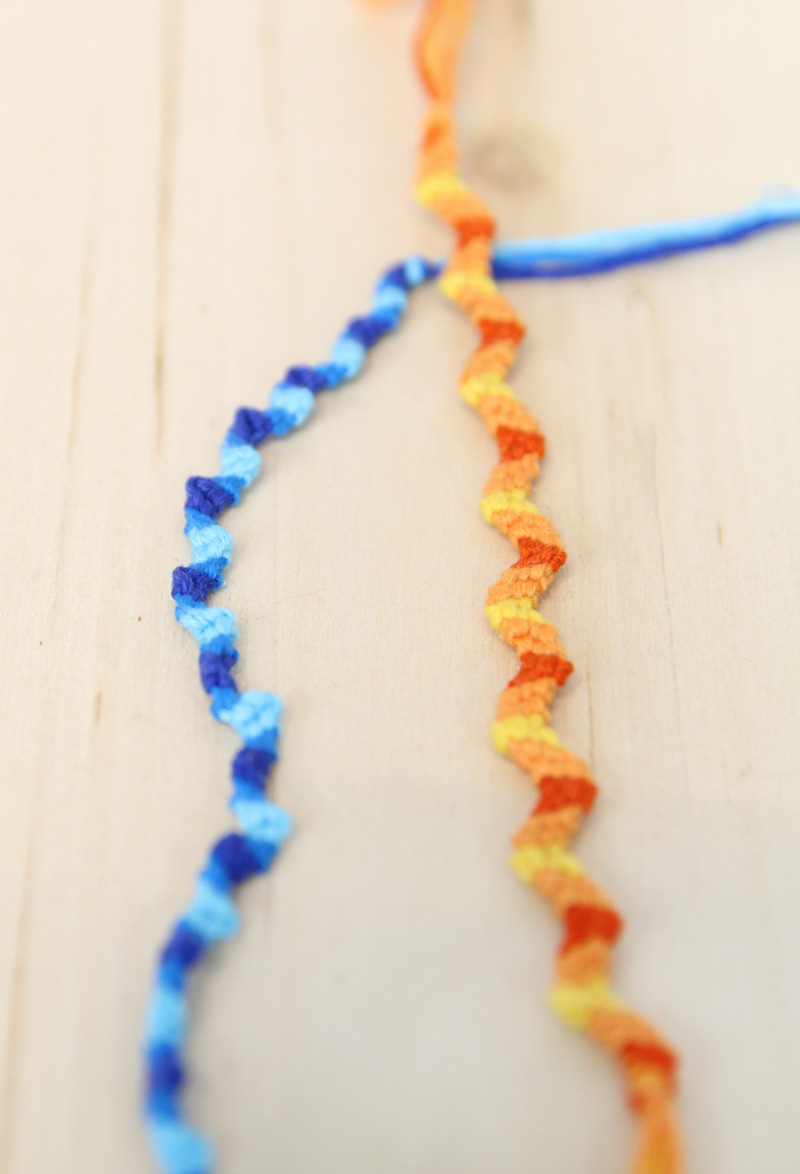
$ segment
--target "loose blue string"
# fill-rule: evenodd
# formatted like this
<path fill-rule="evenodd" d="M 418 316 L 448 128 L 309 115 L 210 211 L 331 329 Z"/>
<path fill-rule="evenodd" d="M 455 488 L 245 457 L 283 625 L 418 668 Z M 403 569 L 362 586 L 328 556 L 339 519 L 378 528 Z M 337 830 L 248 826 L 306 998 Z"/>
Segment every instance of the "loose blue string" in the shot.
<path fill-rule="evenodd" d="M 214 844 L 197 879 L 192 900 L 173 927 L 158 960 L 145 1029 L 145 1119 L 155 1157 L 164 1174 L 210 1174 L 214 1159 L 208 1140 L 187 1123 L 182 1104 L 189 977 L 213 946 L 236 932 L 240 921 L 232 899 L 239 884 L 269 869 L 291 829 L 290 817 L 266 797 L 267 779 L 276 761 L 281 703 L 271 692 L 239 691 L 232 672 L 238 658 L 236 618 L 230 609 L 206 605 L 207 596 L 223 586 L 223 571 L 231 560 L 232 538 L 216 520 L 226 508 L 235 505 L 258 473 L 261 459 L 256 447 L 266 439 L 284 436 L 307 420 L 317 394 L 354 379 L 362 371 L 368 350 L 397 327 L 407 307 L 409 291 L 439 275 L 444 264 L 413 256 L 386 272 L 376 285 L 369 313 L 350 322 L 335 344 L 326 363 L 291 368 L 272 390 L 267 409 L 240 408 L 220 450 L 220 472 L 214 477 L 191 477 L 187 483 L 185 532 L 192 546 L 192 562 L 173 571 L 172 593 L 176 618 L 198 642 L 201 683 L 211 699 L 211 714 L 237 731 L 242 743 L 232 762 L 232 792 L 229 805 L 242 831 L 225 835 Z M 729 243 L 765 229 L 800 220 L 800 194 L 786 192 L 731 215 L 589 233 L 553 240 L 531 239 L 500 245 L 494 251 L 493 268 L 496 279 L 548 279 L 584 276 L 677 253 Z"/>
<path fill-rule="evenodd" d="M 663 259 L 672 255 L 736 242 L 766 229 L 800 221 L 800 193 L 788 190 L 783 193 L 765 197 L 751 206 L 731 214 L 618 229 L 602 230 L 551 240 L 534 238 L 498 245 L 493 252 L 493 271 L 497 280 L 568 278 L 602 273 L 628 265 Z"/>

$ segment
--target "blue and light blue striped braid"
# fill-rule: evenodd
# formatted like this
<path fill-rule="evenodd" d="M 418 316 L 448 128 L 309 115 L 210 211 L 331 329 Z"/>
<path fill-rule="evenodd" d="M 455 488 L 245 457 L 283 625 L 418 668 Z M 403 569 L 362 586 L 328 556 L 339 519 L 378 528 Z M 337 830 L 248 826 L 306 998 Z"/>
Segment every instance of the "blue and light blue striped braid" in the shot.
<path fill-rule="evenodd" d="M 334 346 L 328 362 L 314 367 L 293 367 L 272 390 L 267 410 L 240 408 L 220 450 L 221 468 L 215 478 L 193 477 L 187 483 L 185 532 L 193 547 L 191 563 L 174 570 L 172 591 L 176 618 L 198 642 L 201 683 L 211 699 L 212 715 L 234 728 L 243 743 L 232 763 L 232 793 L 229 805 L 242 830 L 224 836 L 214 844 L 197 879 L 192 900 L 173 927 L 159 958 L 148 1011 L 145 1040 L 146 1088 L 145 1111 L 149 1135 L 157 1161 L 165 1174 L 209 1174 L 213 1164 L 210 1143 L 185 1121 L 180 1093 L 184 1080 L 183 1051 L 187 1029 L 187 990 L 189 977 L 211 947 L 235 933 L 240 922 L 232 899 L 236 888 L 248 878 L 268 871 L 291 828 L 289 816 L 266 797 L 266 782 L 277 757 L 281 702 L 272 692 L 239 691 L 232 673 L 237 660 L 235 616 L 231 610 L 206 604 L 207 597 L 223 585 L 223 573 L 231 558 L 232 536 L 216 521 L 222 512 L 236 503 L 258 473 L 261 459 L 256 447 L 269 437 L 282 437 L 303 423 L 313 409 L 315 394 L 353 379 L 363 367 L 367 351 L 396 327 L 407 306 L 409 290 L 430 278 L 434 270 L 426 261 L 413 257 L 387 272 L 377 285 L 369 314 L 351 321 Z"/>
<path fill-rule="evenodd" d="M 173 927 L 159 957 L 147 1017 L 145 1041 L 145 1116 L 154 1153 L 163 1174 L 209 1174 L 214 1165 L 209 1141 L 188 1124 L 182 1107 L 183 1052 L 187 1031 L 187 994 L 189 977 L 212 946 L 235 933 L 240 922 L 232 898 L 240 883 L 269 869 L 292 826 L 288 815 L 266 797 L 266 782 L 276 760 L 281 703 L 271 692 L 239 691 L 232 673 L 237 660 L 235 616 L 231 610 L 206 604 L 207 597 L 223 585 L 223 573 L 230 560 L 232 539 L 217 520 L 224 510 L 237 503 L 260 469 L 259 445 L 268 438 L 282 437 L 306 421 L 318 393 L 354 379 L 362 370 L 368 350 L 397 327 L 407 306 L 409 291 L 438 275 L 442 264 L 414 256 L 389 270 L 377 284 L 369 313 L 351 321 L 334 346 L 327 363 L 293 367 L 271 391 L 268 409 L 240 408 L 220 450 L 221 466 L 216 477 L 192 477 L 187 483 L 185 532 L 191 541 L 192 561 L 174 570 L 172 591 L 176 617 L 198 642 L 200 675 L 215 717 L 233 727 L 243 742 L 232 763 L 232 793 L 229 805 L 241 829 L 216 841 L 197 880 L 192 900 Z M 494 273 L 498 279 L 560 278 L 582 276 L 679 252 L 721 244 L 769 227 L 800 220 L 800 198 L 793 194 L 767 200 L 729 216 L 585 234 L 552 241 L 532 240 L 499 245 L 494 254 Z"/>

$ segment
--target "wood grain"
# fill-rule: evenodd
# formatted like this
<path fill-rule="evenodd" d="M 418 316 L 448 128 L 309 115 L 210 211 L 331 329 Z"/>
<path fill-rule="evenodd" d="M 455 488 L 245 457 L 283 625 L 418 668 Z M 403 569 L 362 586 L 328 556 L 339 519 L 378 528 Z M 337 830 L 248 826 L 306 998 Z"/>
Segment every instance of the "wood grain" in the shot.
<path fill-rule="evenodd" d="M 237 404 L 261 404 L 287 363 L 319 360 L 384 263 L 415 249 L 436 255 L 448 242 L 409 196 L 421 99 L 407 57 L 416 4 L 379 11 L 345 0 L 6 0 L 0 9 L 0 379 L 6 512 L 3 568 L 0 909 L 0 1166 L 4 1174 L 132 1174 L 151 1168 L 137 1118 L 138 1038 L 153 954 L 211 837 L 225 827 L 230 733 L 209 719 L 196 675 L 194 645 L 171 618 L 169 572 L 187 556 L 180 509 L 185 476 L 215 471 L 215 449 Z M 490 748 L 487 725 L 514 660 L 481 615 L 485 590 L 509 561 L 507 543 L 482 522 L 476 505 L 494 453 L 481 425 L 455 395 L 457 373 L 474 340 L 459 316 L 431 289 L 418 296 L 404 330 L 375 353 L 367 378 L 328 397 L 303 432 L 267 450 L 263 477 L 230 521 L 236 552 L 224 598 L 241 616 L 242 682 L 280 693 L 287 707 L 276 793 L 299 827 L 273 877 L 246 890 L 243 936 L 214 960 L 196 986 L 190 1107 L 218 1139 L 223 1174 L 488 1174 L 613 1174 L 625 1168 L 631 1131 L 611 1064 L 552 1018 L 545 1001 L 558 927 L 507 869 L 507 839 L 533 801 L 527 782 Z M 794 1098 L 800 1076 L 798 808 L 800 334 L 796 328 L 800 233 L 789 229 L 742 246 L 591 280 L 513 288 L 513 300 L 532 327 L 515 383 L 548 434 L 548 456 L 534 495 L 559 526 L 571 558 L 543 603 L 578 668 L 554 715 L 564 740 L 591 759 L 604 792 L 578 849 L 629 919 L 615 970 L 620 990 L 661 1024 L 685 1055 L 682 1106 L 695 1172 L 721 1174 L 795 1170 L 800 1159 Z M 719 211 L 748 202 L 767 182 L 800 182 L 799 12 L 794 1 L 497 0 L 483 5 L 464 71 L 464 165 L 512 237 Z"/>

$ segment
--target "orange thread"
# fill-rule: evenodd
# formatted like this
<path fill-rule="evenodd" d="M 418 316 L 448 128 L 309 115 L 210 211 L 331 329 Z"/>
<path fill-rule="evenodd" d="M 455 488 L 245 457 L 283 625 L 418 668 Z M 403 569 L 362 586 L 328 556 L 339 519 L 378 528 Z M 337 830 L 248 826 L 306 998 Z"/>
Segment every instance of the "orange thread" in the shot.
<path fill-rule="evenodd" d="M 623 928 L 622 918 L 566 849 L 596 796 L 596 786 L 585 764 L 562 746 L 548 723 L 547 705 L 572 670 L 554 631 L 533 609 L 566 557 L 558 532 L 532 506 L 527 497 L 545 442 L 536 423 L 504 382 L 526 329 L 491 279 L 490 257 L 496 224 L 490 211 L 459 177 L 453 104 L 457 66 L 473 10 L 472 0 L 427 0 L 418 35 L 415 55 L 430 104 L 424 120 L 417 185 L 418 198 L 454 230 L 455 249 L 441 281 L 443 292 L 467 314 L 480 333 L 481 341 L 460 379 L 462 395 L 475 406 L 498 443 L 500 461 L 485 488 L 482 506 L 485 516 L 518 547 L 520 558 L 490 590 L 487 612 L 493 625 L 520 656 L 521 669 L 501 698 L 493 734 L 496 742 L 539 785 L 539 805 L 514 838 L 516 870 L 549 900 L 564 921 L 566 933 L 559 951 L 553 1001 L 558 1011 L 617 1056 L 627 1083 L 630 1101 L 642 1124 L 632 1174 L 681 1174 L 684 1168 L 679 1132 L 672 1109 L 677 1057 L 653 1027 L 627 1009 L 611 990 L 607 978 L 612 948 Z"/>

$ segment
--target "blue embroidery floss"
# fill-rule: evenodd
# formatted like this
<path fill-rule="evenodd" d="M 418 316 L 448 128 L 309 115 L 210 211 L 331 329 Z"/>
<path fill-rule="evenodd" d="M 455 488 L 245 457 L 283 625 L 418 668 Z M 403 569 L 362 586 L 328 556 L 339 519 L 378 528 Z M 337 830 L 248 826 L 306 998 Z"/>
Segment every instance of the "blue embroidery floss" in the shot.
<path fill-rule="evenodd" d="M 191 477 L 186 484 L 185 531 L 192 547 L 192 562 L 173 571 L 172 590 L 176 618 L 198 642 L 201 684 L 211 699 L 211 714 L 237 731 L 242 743 L 232 762 L 232 793 L 228 804 L 242 830 L 224 835 L 212 847 L 197 878 L 192 900 L 172 928 L 159 956 L 147 1014 L 144 1046 L 145 1086 L 144 1115 L 155 1158 L 163 1174 L 210 1174 L 213 1168 L 212 1150 L 207 1139 L 188 1124 L 182 1105 L 189 979 L 213 945 L 234 935 L 240 923 L 233 901 L 236 889 L 249 878 L 268 871 L 291 829 L 290 817 L 267 798 L 267 780 L 277 758 L 281 701 L 268 691 L 239 692 L 233 674 L 238 657 L 236 619 L 231 609 L 207 605 L 208 596 L 223 586 L 223 573 L 231 558 L 232 536 L 216 521 L 257 477 L 261 459 L 256 447 L 266 439 L 284 436 L 307 420 L 317 394 L 353 379 L 362 371 L 368 350 L 400 324 L 411 290 L 440 274 L 444 264 L 413 256 L 388 270 L 377 284 L 368 314 L 352 320 L 334 345 L 328 361 L 316 366 L 293 366 L 271 392 L 268 409 L 240 408 L 220 449 L 220 472 L 214 477 Z M 800 195 L 785 193 L 728 216 L 591 233 L 550 241 L 534 239 L 497 246 L 493 255 L 493 272 L 497 279 L 548 279 L 584 276 L 625 265 L 736 240 L 769 227 L 800 220 Z"/>
<path fill-rule="evenodd" d="M 272 391 L 267 410 L 240 408 L 220 450 L 220 472 L 214 477 L 191 477 L 187 483 L 185 532 L 192 546 L 192 562 L 173 571 L 172 593 L 176 618 L 198 642 L 201 683 L 211 699 L 211 714 L 237 731 L 243 745 L 232 761 L 232 793 L 229 805 L 242 831 L 225 835 L 214 844 L 195 884 L 194 897 L 172 929 L 158 961 L 145 1027 L 145 1115 L 152 1148 L 164 1174 L 210 1174 L 213 1162 L 209 1141 L 189 1125 L 182 1110 L 181 1093 L 185 1078 L 183 1055 L 187 1026 L 188 978 L 213 945 L 233 935 L 240 921 L 232 899 L 236 889 L 250 877 L 267 872 L 291 829 L 290 817 L 266 797 L 267 779 L 277 758 L 281 701 L 270 692 L 239 692 L 232 672 L 238 659 L 236 619 L 231 609 L 207 605 L 207 597 L 223 585 L 223 573 L 231 558 L 232 538 L 216 519 L 237 501 L 259 472 L 260 458 L 256 446 L 269 437 L 283 436 L 304 422 L 312 409 L 315 395 L 355 377 L 363 366 L 367 351 L 397 326 L 406 306 L 410 289 L 432 277 L 436 268 L 419 258 L 411 258 L 387 272 L 376 287 L 370 312 L 365 317 L 353 319 L 335 344 L 328 362 L 315 367 L 292 367 Z"/>
<path fill-rule="evenodd" d="M 537 238 L 497 245 L 493 253 L 493 274 L 498 279 L 563 278 L 598 274 L 629 265 L 664 259 L 677 254 L 734 243 L 773 227 L 785 226 L 800 220 L 800 193 L 790 189 L 775 189 L 750 206 L 729 214 L 585 233 L 561 239 L 547 240 Z"/>

